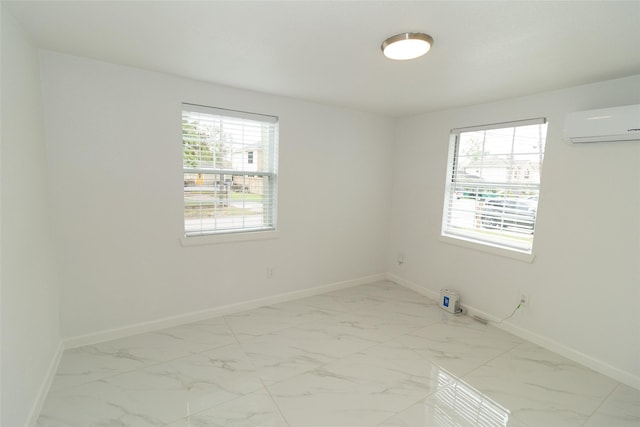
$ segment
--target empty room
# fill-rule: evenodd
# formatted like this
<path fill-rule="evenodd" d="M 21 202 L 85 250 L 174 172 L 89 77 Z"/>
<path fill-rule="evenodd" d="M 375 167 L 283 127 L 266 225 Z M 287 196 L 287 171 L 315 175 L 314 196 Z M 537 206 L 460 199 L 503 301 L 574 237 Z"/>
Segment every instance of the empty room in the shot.
<path fill-rule="evenodd" d="M 1 1 L 1 15 L 0 424 L 4 427 L 170 426 L 289 427 L 640 426 L 640 221 L 640 1 Z"/>

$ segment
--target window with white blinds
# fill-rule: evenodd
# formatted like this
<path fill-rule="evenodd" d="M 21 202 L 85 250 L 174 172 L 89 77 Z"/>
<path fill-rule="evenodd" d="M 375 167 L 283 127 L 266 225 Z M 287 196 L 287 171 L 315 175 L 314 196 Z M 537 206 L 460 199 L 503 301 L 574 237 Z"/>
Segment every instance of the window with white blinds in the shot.
<path fill-rule="evenodd" d="M 547 129 L 546 119 L 539 118 L 521 121 L 453 129 L 451 133 L 442 227 L 442 235 L 449 237 L 530 254 L 532 253 L 542 166 Z"/>
<path fill-rule="evenodd" d="M 217 234 L 276 230 L 278 131 L 278 117 L 202 106 L 184 103 L 182 108 L 183 161 L 184 183 L 184 232 L 186 237 Z"/>

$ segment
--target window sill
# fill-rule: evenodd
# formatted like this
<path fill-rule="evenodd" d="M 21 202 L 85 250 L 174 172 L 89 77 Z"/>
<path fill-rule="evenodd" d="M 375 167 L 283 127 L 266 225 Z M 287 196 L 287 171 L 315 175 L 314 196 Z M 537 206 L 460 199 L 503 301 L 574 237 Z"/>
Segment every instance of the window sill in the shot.
<path fill-rule="evenodd" d="M 180 240 L 183 247 L 210 245 L 225 243 L 252 241 L 262 240 L 277 239 L 280 234 L 275 230 L 270 231 L 241 232 L 205 235 L 191 236 L 192 237 L 182 236 Z"/>
<path fill-rule="evenodd" d="M 536 255 L 522 252 L 497 246 L 493 246 L 479 243 L 461 238 L 457 238 L 441 235 L 438 239 L 445 243 L 478 251 L 504 257 L 509 258 L 528 263 L 533 263 Z"/>

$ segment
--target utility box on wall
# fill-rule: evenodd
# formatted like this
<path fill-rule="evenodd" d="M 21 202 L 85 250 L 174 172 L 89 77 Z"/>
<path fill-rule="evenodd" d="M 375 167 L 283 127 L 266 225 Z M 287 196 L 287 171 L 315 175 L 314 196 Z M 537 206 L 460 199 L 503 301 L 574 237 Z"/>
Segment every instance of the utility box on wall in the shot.
<path fill-rule="evenodd" d="M 440 294 L 440 301 L 439 303 L 441 308 L 453 314 L 457 314 L 462 311 L 460 307 L 459 299 L 459 295 L 457 292 L 446 289 L 441 289 Z"/>

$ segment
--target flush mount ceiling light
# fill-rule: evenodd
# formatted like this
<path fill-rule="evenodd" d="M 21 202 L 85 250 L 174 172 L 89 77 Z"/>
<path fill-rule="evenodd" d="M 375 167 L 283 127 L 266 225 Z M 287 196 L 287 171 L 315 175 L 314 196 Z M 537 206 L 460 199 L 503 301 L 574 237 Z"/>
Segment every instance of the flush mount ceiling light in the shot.
<path fill-rule="evenodd" d="M 396 60 L 405 60 L 417 58 L 427 53 L 433 44 L 433 38 L 427 34 L 421 33 L 401 33 L 388 38 L 382 43 L 381 48 L 384 55 L 388 58 Z"/>

